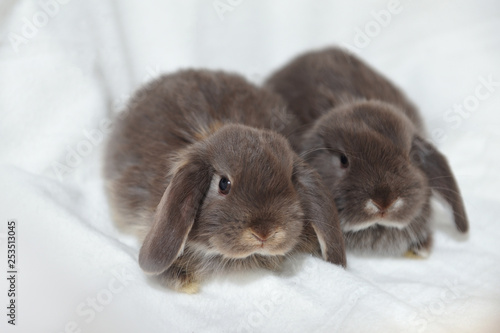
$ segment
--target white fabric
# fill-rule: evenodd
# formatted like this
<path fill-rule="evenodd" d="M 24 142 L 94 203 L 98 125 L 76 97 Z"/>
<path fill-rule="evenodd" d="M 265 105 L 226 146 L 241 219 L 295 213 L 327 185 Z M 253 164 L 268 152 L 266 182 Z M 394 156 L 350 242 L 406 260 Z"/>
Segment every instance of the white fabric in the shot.
<path fill-rule="evenodd" d="M 496 1 L 327 1 L 254 0 L 188 1 L 2 0 L 0 7 L 0 153 L 1 270 L 6 274 L 6 221 L 16 219 L 18 226 L 18 298 L 17 327 L 8 326 L 5 306 L 0 313 L 2 332 L 414 332 L 494 332 L 500 330 L 500 180 L 498 167 L 500 163 L 500 38 L 500 4 Z M 100 172 L 104 136 L 109 132 L 112 116 L 135 89 L 158 74 L 188 67 L 220 69 L 239 72 L 258 84 L 274 70 L 299 53 L 332 45 L 348 47 L 399 85 L 421 109 L 435 143 L 447 155 L 461 187 L 471 223 L 470 236 L 461 238 L 453 227 L 449 210 L 435 204 L 435 242 L 430 259 L 370 258 L 348 255 L 348 268 L 344 270 L 311 256 L 298 257 L 280 273 L 261 271 L 218 277 L 204 283 L 199 294 L 187 295 L 160 288 L 146 278 L 137 264 L 138 243 L 133 239 L 117 232 L 111 222 Z M 7 304 L 7 280 L 0 278 L 1 304 Z M 464 104 L 462 114 L 453 109 L 455 104 Z"/>

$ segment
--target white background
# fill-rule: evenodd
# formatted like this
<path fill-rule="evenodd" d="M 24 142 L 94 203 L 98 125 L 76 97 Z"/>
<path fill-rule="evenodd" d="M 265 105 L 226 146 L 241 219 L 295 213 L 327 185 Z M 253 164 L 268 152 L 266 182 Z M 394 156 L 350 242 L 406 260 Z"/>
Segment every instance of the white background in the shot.
<path fill-rule="evenodd" d="M 494 332 L 500 329 L 500 179 L 498 175 L 500 162 L 500 4 L 496 1 L 402 1 L 392 6 L 389 1 L 236 1 L 164 1 L 2 0 L 0 7 L 0 263 L 0 326 L 14 332 L 244 332 L 256 331 L 271 332 Z M 448 210 L 435 204 L 435 243 L 431 257 L 425 261 L 396 258 L 361 258 L 348 253 L 348 267 L 346 271 L 307 255 L 289 264 L 281 274 L 262 271 L 221 277 L 205 282 L 200 293 L 191 297 L 154 286 L 139 269 L 136 260 L 139 243 L 116 232 L 109 216 L 100 173 L 103 140 L 113 116 L 137 87 L 160 74 L 190 67 L 237 71 L 256 83 L 261 83 L 270 73 L 301 52 L 337 44 L 350 49 L 398 84 L 420 108 L 434 142 L 448 157 L 462 191 L 470 219 L 471 235 L 461 238 L 454 229 Z M 17 327 L 6 325 L 6 222 L 15 218 L 18 225 L 18 292 Z M 475 95 L 483 79 L 494 81 L 487 96 L 479 100 Z M 230 4 L 227 11 L 216 10 L 214 3 Z M 453 109 L 458 104 L 465 111 L 460 115 Z M 438 129 L 443 135 L 432 135 Z"/>

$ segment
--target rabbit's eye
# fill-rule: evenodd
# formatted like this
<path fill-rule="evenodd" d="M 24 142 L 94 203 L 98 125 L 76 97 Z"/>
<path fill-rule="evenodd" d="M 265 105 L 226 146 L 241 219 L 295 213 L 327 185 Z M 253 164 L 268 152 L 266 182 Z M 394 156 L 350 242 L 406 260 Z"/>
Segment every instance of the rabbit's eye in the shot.
<path fill-rule="evenodd" d="M 345 154 L 341 154 L 339 158 L 340 158 L 341 166 L 343 168 L 347 168 L 349 165 L 349 161 L 346 155 Z"/>
<path fill-rule="evenodd" d="M 229 192 L 231 187 L 231 183 L 229 179 L 227 178 L 228 177 L 222 176 L 219 183 L 219 189 L 221 194 L 227 195 Z"/>

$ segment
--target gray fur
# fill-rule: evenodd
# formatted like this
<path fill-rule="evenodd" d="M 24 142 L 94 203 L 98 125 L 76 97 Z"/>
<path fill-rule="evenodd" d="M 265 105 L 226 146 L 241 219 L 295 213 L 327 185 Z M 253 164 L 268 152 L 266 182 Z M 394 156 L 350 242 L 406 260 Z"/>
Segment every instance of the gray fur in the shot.
<path fill-rule="evenodd" d="M 294 147 L 319 173 L 335 198 L 347 248 L 366 253 L 401 254 L 408 250 L 422 254 L 430 248 L 432 241 L 429 224 L 430 210 L 430 198 L 433 191 L 443 196 L 453 209 L 456 226 L 460 232 L 468 232 L 468 222 L 460 192 L 445 157 L 425 139 L 424 127 L 421 117 L 412 103 L 408 101 L 405 95 L 388 80 L 354 56 L 336 48 L 308 53 L 297 58 L 271 76 L 266 84 L 267 88 L 282 95 L 295 118 L 284 131 Z"/>
<path fill-rule="evenodd" d="M 108 192 L 117 223 L 126 229 L 139 230 L 139 236 L 143 243 L 139 256 L 139 262 L 144 271 L 158 277 L 169 287 L 188 292 L 194 292 L 198 283 L 213 273 L 229 269 L 262 268 L 277 269 L 286 257 L 296 252 L 314 253 L 335 264 L 345 265 L 343 240 L 333 199 L 327 189 L 323 187 L 319 175 L 304 163 L 294 152 L 285 138 L 273 130 L 274 113 L 285 111 L 285 105 L 279 96 L 252 85 L 239 76 L 220 72 L 187 70 L 161 77 L 138 91 L 112 133 L 107 151 L 105 175 L 109 185 Z M 219 192 L 218 185 L 222 175 L 232 181 L 228 195 Z M 328 240 L 327 247 L 321 247 L 318 238 Z M 264 245 L 257 237 L 266 240 Z M 314 193 L 306 187 L 313 186 Z"/>

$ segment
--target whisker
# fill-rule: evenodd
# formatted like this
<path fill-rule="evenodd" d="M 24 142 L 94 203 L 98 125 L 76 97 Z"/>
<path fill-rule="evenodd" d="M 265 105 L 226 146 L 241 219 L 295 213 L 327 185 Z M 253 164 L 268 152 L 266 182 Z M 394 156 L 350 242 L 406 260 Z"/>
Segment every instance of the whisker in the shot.
<path fill-rule="evenodd" d="M 431 186 L 431 189 L 445 191 L 451 192 L 455 194 L 460 195 L 460 192 L 454 190 L 449 188 L 443 187 L 437 187 Z"/>

